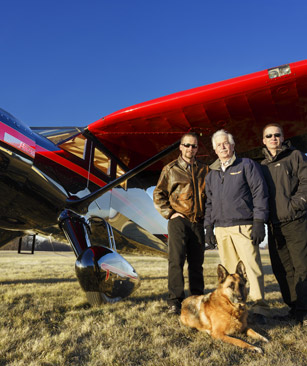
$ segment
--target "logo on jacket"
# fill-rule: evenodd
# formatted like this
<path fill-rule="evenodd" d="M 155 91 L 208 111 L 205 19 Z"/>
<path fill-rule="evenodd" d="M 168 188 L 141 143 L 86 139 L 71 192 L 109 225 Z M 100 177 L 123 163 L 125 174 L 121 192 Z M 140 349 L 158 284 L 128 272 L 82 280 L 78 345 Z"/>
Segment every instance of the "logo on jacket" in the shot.
<path fill-rule="evenodd" d="M 241 174 L 242 171 L 237 171 L 239 172 L 231 172 L 230 175 L 234 175 Z"/>

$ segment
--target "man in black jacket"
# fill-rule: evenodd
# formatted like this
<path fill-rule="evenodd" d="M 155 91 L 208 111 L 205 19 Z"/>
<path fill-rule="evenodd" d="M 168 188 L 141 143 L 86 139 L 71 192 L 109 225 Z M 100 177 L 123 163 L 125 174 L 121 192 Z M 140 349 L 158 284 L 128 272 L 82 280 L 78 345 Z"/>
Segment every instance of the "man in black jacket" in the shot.
<path fill-rule="evenodd" d="M 273 123 L 265 126 L 263 130 L 263 142 L 265 146 L 263 150 L 265 158 L 261 163 L 266 181 L 269 188 L 269 207 L 268 242 L 273 272 L 279 284 L 284 302 L 290 307 L 289 313 L 284 317 L 277 317 L 281 320 L 289 320 L 294 319 L 300 324 L 306 326 L 307 322 L 307 207 L 307 158 L 303 153 L 292 147 L 289 141 L 284 142 L 283 129 L 279 124 Z"/>

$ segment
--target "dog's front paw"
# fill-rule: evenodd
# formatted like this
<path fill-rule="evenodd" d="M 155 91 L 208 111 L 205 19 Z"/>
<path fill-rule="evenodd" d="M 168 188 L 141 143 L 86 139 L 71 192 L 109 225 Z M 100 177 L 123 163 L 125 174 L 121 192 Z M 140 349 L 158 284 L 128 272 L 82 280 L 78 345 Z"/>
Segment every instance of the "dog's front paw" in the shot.
<path fill-rule="evenodd" d="M 260 354 L 263 354 L 264 353 L 262 349 L 259 347 L 254 346 L 252 349 L 254 351 Z"/>

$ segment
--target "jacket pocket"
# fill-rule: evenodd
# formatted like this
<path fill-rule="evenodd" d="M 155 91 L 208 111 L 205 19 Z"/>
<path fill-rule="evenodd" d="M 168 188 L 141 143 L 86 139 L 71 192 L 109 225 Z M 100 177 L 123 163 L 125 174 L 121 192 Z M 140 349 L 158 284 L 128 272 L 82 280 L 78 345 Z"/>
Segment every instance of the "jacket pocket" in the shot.
<path fill-rule="evenodd" d="M 175 211 L 180 212 L 184 214 L 190 213 L 192 209 L 193 205 L 193 197 L 191 193 L 192 192 L 184 192 L 186 193 L 182 193 L 175 195 L 177 196 L 172 197 L 171 205 Z"/>
<path fill-rule="evenodd" d="M 184 201 L 191 200 L 192 198 L 192 194 L 190 193 L 181 193 L 183 194 L 179 194 L 177 197 L 178 201 Z"/>

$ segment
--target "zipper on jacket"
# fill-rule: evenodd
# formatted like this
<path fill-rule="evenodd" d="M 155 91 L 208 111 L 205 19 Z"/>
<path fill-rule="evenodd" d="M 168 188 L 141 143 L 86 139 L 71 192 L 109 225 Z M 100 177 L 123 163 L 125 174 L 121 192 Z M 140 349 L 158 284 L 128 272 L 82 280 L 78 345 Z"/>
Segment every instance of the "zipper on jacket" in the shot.
<path fill-rule="evenodd" d="M 225 172 L 221 170 L 220 172 L 221 176 L 221 185 L 222 183 L 223 185 L 224 181 Z"/>

